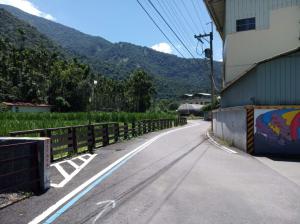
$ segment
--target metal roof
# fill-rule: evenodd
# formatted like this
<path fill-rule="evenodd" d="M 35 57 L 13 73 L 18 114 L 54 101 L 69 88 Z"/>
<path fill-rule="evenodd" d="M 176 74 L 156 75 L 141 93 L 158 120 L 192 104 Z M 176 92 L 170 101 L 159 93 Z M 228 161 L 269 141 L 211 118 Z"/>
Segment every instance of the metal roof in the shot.
<path fill-rule="evenodd" d="M 194 95 L 208 96 L 210 97 L 212 95 L 208 93 L 198 93 Z"/>
<path fill-rule="evenodd" d="M 223 40 L 224 38 L 225 17 L 225 0 L 204 0 L 204 2 L 207 8 L 209 13 L 215 24 L 217 29 L 220 34 Z"/>
<path fill-rule="evenodd" d="M 15 106 L 30 107 L 52 107 L 52 105 L 44 104 L 35 104 L 31 103 L 19 102 L 3 102 L 1 103 L 7 106 Z"/>
<path fill-rule="evenodd" d="M 193 111 L 191 110 L 200 111 L 204 106 L 205 105 L 196 104 L 182 104 L 178 109 L 178 111 L 186 110 L 190 110 Z"/>

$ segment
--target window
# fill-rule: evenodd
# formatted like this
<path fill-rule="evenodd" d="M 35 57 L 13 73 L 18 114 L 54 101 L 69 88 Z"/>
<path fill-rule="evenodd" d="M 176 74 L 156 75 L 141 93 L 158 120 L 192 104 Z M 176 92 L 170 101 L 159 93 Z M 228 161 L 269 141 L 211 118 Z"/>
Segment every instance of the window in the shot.
<path fill-rule="evenodd" d="M 237 20 L 236 23 L 236 28 L 237 32 L 245 31 L 250 30 L 255 30 L 256 28 L 256 24 L 255 17 L 251 18 L 249 18 Z"/>

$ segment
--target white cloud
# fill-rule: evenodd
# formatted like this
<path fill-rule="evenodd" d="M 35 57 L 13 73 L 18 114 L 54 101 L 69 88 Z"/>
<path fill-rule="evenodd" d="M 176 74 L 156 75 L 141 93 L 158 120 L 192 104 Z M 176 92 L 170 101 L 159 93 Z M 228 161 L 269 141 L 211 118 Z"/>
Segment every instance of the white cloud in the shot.
<path fill-rule="evenodd" d="M 0 0 L 0 4 L 4 4 L 13 6 L 14 7 L 21 9 L 23 11 L 36 16 L 42 17 L 46 19 L 55 21 L 56 19 L 51 15 L 41 11 L 37 8 L 34 4 L 27 0 Z"/>
<path fill-rule="evenodd" d="M 154 44 L 151 48 L 154 50 L 161 52 L 170 54 L 172 53 L 172 49 L 170 45 L 167 43 L 162 42 L 164 43 L 159 43 L 155 45 Z"/>

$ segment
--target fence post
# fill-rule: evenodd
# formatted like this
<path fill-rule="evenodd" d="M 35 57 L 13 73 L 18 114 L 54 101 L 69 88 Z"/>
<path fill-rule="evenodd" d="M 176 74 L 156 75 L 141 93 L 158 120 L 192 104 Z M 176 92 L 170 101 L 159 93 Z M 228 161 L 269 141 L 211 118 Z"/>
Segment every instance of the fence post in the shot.
<path fill-rule="evenodd" d="M 54 161 L 53 154 L 52 140 L 51 135 L 51 130 L 46 129 L 46 137 L 50 138 L 50 152 L 51 162 L 53 162 Z"/>
<path fill-rule="evenodd" d="M 118 142 L 119 138 L 119 123 L 115 123 L 114 126 L 114 141 L 117 142 Z"/>
<path fill-rule="evenodd" d="M 108 133 L 108 124 L 103 124 L 102 131 L 102 140 L 103 146 L 105 146 L 109 144 Z"/>
<path fill-rule="evenodd" d="M 132 134 L 131 132 L 132 136 L 132 137 L 136 136 L 136 124 L 133 120 L 132 125 Z"/>
<path fill-rule="evenodd" d="M 76 154 L 78 153 L 77 140 L 77 135 L 76 131 L 77 133 L 76 127 L 72 127 L 70 131 L 71 131 L 72 139 L 73 152 Z"/>
<path fill-rule="evenodd" d="M 46 130 L 44 129 L 45 130 L 41 130 L 40 133 L 40 137 L 46 137 Z"/>
<path fill-rule="evenodd" d="M 124 139 L 128 139 L 128 123 L 124 123 Z"/>
<path fill-rule="evenodd" d="M 138 124 L 137 122 L 138 126 L 137 135 L 141 135 L 141 131 L 142 133 L 141 128 L 141 121 L 138 121 Z"/>
<path fill-rule="evenodd" d="M 151 120 L 147 120 L 147 124 L 146 122 L 147 128 L 147 133 L 151 132 Z"/>
<path fill-rule="evenodd" d="M 147 132 L 146 125 L 146 121 L 144 120 L 142 121 L 143 129 L 143 133 L 141 134 L 146 134 Z"/>
<path fill-rule="evenodd" d="M 95 145 L 95 138 L 94 125 L 88 125 L 88 151 L 92 154 L 94 153 Z"/>

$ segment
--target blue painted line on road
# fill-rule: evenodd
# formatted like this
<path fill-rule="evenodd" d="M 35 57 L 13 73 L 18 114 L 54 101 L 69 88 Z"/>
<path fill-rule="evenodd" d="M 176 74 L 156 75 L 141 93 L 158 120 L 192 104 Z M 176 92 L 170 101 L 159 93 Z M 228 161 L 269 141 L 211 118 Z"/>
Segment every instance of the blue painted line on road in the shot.
<path fill-rule="evenodd" d="M 50 224 L 52 223 L 66 211 L 80 199 L 95 187 L 108 177 L 115 171 L 121 167 L 123 165 L 137 153 L 134 153 L 124 160 L 118 164 L 102 176 L 97 179 L 92 183 L 84 190 L 67 203 L 57 211 L 44 222 L 42 223 L 46 224 Z"/>

